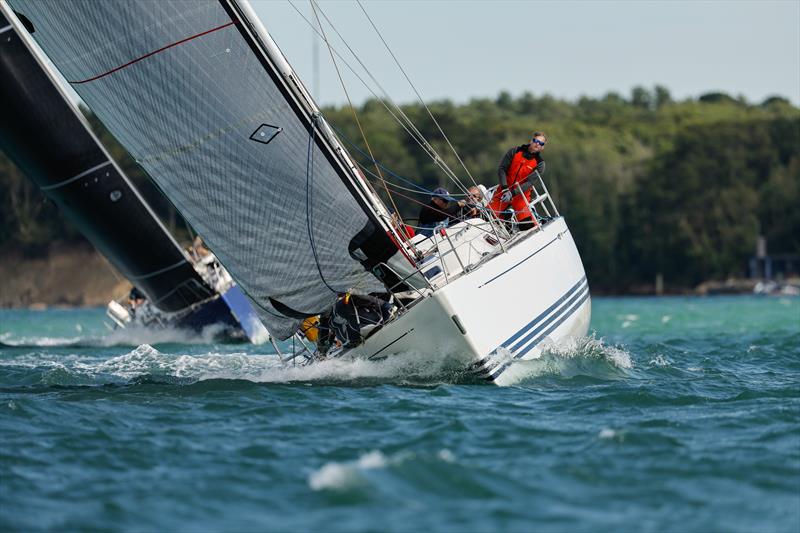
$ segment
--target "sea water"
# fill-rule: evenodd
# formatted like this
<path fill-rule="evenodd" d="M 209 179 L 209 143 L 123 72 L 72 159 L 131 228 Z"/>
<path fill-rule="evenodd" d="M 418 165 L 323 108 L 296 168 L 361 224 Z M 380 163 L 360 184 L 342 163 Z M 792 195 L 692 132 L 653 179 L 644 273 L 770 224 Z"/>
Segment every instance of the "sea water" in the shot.
<path fill-rule="evenodd" d="M 503 389 L 442 368 L 435 353 L 412 354 L 383 362 L 329 362 L 306 367 L 285 367 L 266 346 L 214 344 L 209 336 L 172 332 L 106 331 L 102 310 L 0 310 L 0 530 L 265 531 L 741 531 L 800 532 L 800 298 L 719 297 L 715 298 L 595 298 L 590 337 L 550 347 L 539 361 L 527 362 L 523 380 Z"/>

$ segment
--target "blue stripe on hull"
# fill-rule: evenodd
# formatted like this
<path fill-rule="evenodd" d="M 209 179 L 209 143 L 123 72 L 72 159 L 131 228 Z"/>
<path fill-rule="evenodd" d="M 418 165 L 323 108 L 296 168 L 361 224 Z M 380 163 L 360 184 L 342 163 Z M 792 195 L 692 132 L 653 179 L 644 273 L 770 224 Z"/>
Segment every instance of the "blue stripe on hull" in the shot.
<path fill-rule="evenodd" d="M 577 311 L 589 297 L 588 287 L 573 305 L 563 313 L 555 321 L 556 315 L 548 321 L 549 327 L 544 331 L 530 344 L 524 349 L 519 352 L 514 354 L 514 359 L 519 359 L 539 344 L 551 333 Z M 511 361 L 501 365 L 500 368 L 492 372 L 489 378 L 494 380 L 511 365 Z"/>
<path fill-rule="evenodd" d="M 501 364 L 494 368 L 487 368 L 487 365 L 500 348 L 508 349 L 512 352 L 514 359 L 519 359 L 540 344 L 542 340 L 576 312 L 589 297 L 588 284 L 585 275 L 563 295 L 545 310 L 506 340 L 488 356 L 483 358 L 471 366 L 472 370 L 479 374 L 491 374 L 485 379 L 494 380 L 510 365 L 510 362 Z"/>
<path fill-rule="evenodd" d="M 516 333 L 504 342 L 500 347 L 507 348 L 530 328 L 540 321 L 562 303 L 566 300 L 586 282 L 586 277 L 584 277 L 555 302 L 543 312 L 530 322 L 524 326 Z"/>
<path fill-rule="evenodd" d="M 545 310 L 527 324 L 521 328 L 499 346 L 490 352 L 490 354 L 473 364 L 471 368 L 481 367 L 490 360 L 492 355 L 496 353 L 499 348 L 508 348 L 513 344 L 522 336 L 526 334 L 531 328 L 535 328 L 537 324 L 541 322 L 565 301 L 575 294 L 584 284 L 587 289 L 589 284 L 586 284 L 586 277 L 584 276 L 563 295 Z"/>

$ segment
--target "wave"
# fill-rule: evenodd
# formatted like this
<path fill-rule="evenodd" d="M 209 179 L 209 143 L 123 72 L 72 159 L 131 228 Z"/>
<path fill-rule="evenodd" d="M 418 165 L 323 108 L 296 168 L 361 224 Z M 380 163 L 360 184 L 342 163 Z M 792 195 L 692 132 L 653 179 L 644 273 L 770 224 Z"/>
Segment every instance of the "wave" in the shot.
<path fill-rule="evenodd" d="M 548 342 L 542 346 L 539 357 L 529 360 L 516 360 L 510 353 L 506 355 L 511 365 L 506 371 L 511 379 L 506 385 L 521 385 L 544 378 L 573 379 L 581 377 L 600 381 L 624 379 L 630 377 L 634 366 L 631 354 L 622 346 L 609 344 L 593 335 L 586 337 L 567 338 L 558 343 Z"/>
<path fill-rule="evenodd" d="M 282 361 L 277 354 L 266 352 L 254 354 L 250 345 L 242 352 L 221 351 L 196 354 L 166 353 L 146 342 L 127 353 L 103 359 L 96 355 L 66 355 L 31 353 L 0 359 L 0 366 L 28 368 L 42 374 L 40 382 L 54 386 L 161 383 L 181 385 L 210 380 L 242 380 L 257 383 L 273 384 L 310 382 L 328 385 L 364 386 L 384 384 L 396 384 L 406 386 L 434 386 L 442 384 L 472 384 L 485 383 L 468 372 L 464 357 L 416 352 L 401 353 L 380 361 L 339 358 L 326 359 L 309 364 L 294 364 Z M 603 380 L 614 380 L 629 377 L 627 371 L 633 367 L 630 354 L 621 347 L 608 345 L 593 337 L 583 337 L 545 346 L 540 357 L 534 360 L 513 362 L 515 385 L 544 377 L 571 378 L 582 376 Z M 76 346 L 51 342 L 40 346 Z"/>
<path fill-rule="evenodd" d="M 343 494 L 350 493 L 356 497 L 360 491 L 366 497 L 370 497 L 374 490 L 382 490 L 383 478 L 388 475 L 412 484 L 423 482 L 428 486 L 420 489 L 431 489 L 430 484 L 436 482 L 426 476 L 417 476 L 416 471 L 422 468 L 426 473 L 437 472 L 442 474 L 438 483 L 444 486 L 433 488 L 440 494 L 446 491 L 458 490 L 457 484 L 463 481 L 463 467 L 457 464 L 456 457 L 450 450 L 445 448 L 435 453 L 420 453 L 409 451 L 402 451 L 387 455 L 379 450 L 374 450 L 361 454 L 357 459 L 349 461 L 329 461 L 309 474 L 307 482 L 312 490 Z"/>
<path fill-rule="evenodd" d="M 198 345 L 215 343 L 226 326 L 219 324 L 213 324 L 204 328 L 200 333 L 192 330 L 167 328 L 163 329 L 153 329 L 141 327 L 131 327 L 123 329 L 116 329 L 103 336 L 53 337 L 40 337 L 36 336 L 15 338 L 8 334 L 0 335 L 0 348 L 14 349 L 35 348 L 100 348 L 120 346 L 131 346 L 169 344 L 183 344 Z"/>
<path fill-rule="evenodd" d="M 63 386 L 94 384 L 122 383 L 141 384 L 143 379 L 150 382 L 185 384 L 210 380 L 244 380 L 257 383 L 271 383 L 315 382 L 326 384 L 363 385 L 389 383 L 425 386 L 459 381 L 465 365 L 446 357 L 412 353 L 403 354 L 381 361 L 330 359 L 304 365 L 284 362 L 274 353 L 255 354 L 240 352 L 231 352 L 196 354 L 175 354 L 163 353 L 150 344 L 143 344 L 128 353 L 107 359 L 100 359 L 96 356 L 41 354 L 32 353 L 0 359 L 0 366 L 26 368 L 43 374 L 41 381 L 48 385 Z"/>

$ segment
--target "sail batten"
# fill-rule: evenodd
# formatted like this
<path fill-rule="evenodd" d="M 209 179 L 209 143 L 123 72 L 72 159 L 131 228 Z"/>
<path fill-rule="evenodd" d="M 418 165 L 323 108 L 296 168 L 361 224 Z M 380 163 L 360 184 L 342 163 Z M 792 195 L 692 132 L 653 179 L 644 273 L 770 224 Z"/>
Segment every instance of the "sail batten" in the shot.
<path fill-rule="evenodd" d="M 382 283 L 350 253 L 352 240 L 370 226 L 376 239 L 391 242 L 327 141 L 315 131 L 314 118 L 287 89 L 280 74 L 247 35 L 244 16 L 225 0 L 195 0 L 152 3 L 123 0 L 77 0 L 67 3 L 54 0 L 11 0 L 11 5 L 26 16 L 36 28 L 33 36 L 66 78 L 74 81 L 74 89 L 199 233 L 254 302 L 270 332 L 281 339 L 294 333 L 300 316 L 287 316 L 286 309 L 313 314 L 332 305 L 340 291 L 371 292 L 384 289 Z M 267 124 L 278 132 L 267 143 L 252 135 Z M 272 304 L 279 301 L 283 313 Z"/>

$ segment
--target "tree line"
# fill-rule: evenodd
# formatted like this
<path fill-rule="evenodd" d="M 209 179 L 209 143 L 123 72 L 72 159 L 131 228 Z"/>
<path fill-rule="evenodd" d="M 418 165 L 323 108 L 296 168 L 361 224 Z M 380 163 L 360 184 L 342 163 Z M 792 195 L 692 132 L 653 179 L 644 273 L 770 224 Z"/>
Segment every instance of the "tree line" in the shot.
<path fill-rule="evenodd" d="M 614 93 L 568 101 L 545 95 L 500 93 L 495 99 L 481 98 L 458 105 L 449 101 L 402 105 L 401 109 L 463 183 L 495 184 L 498 161 L 508 148 L 527 142 L 534 130 L 547 133 L 545 182 L 570 226 L 594 290 L 615 293 L 637 291 L 652 284 L 659 273 L 669 289 L 689 288 L 704 280 L 744 275 L 749 257 L 753 255 L 758 235 L 766 236 L 770 253 L 800 254 L 800 110 L 782 97 L 771 97 L 758 104 L 717 92 L 676 102 L 664 87 L 651 88 L 635 87 L 627 97 Z M 371 99 L 356 109 L 357 122 L 350 108 L 334 107 L 322 110 L 378 192 L 406 218 L 414 219 L 428 195 L 411 193 L 409 181 L 430 192 L 440 185 L 454 192 L 454 184 L 387 110 L 388 103 Z M 82 242 L 82 238 L 4 156 L 0 163 L 0 245 L 36 254 L 53 241 Z M 175 233 L 186 232 L 180 218 L 113 138 L 93 119 L 102 140 Z M 395 191 L 390 201 L 368 155 L 370 149 L 382 166 L 381 175 Z M 368 150 L 360 131 L 364 130 L 369 146 Z"/>

